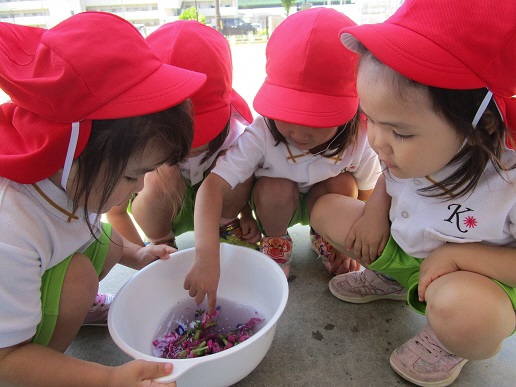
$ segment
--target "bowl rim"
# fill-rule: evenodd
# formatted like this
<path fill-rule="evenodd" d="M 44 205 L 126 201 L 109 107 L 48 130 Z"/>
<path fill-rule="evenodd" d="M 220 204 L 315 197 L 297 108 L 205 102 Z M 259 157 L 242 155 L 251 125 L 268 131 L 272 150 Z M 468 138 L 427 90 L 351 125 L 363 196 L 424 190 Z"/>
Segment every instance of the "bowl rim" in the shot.
<path fill-rule="evenodd" d="M 126 343 L 115 330 L 113 319 L 110 318 L 112 311 L 118 310 L 117 298 L 132 282 L 159 262 L 171 262 L 168 264 L 173 264 L 175 260 L 171 259 L 163 261 L 157 260 L 137 272 L 122 285 L 116 295 L 111 304 L 108 316 L 108 329 L 111 337 L 117 346 L 124 352 L 135 359 L 141 359 L 159 362 L 168 362 L 182 364 L 191 363 L 191 366 L 206 362 L 213 361 L 228 356 L 237 351 L 252 344 L 267 334 L 276 327 L 277 322 L 283 313 L 288 300 L 289 290 L 288 283 L 284 273 L 280 266 L 266 255 L 258 251 L 250 249 L 246 247 L 221 243 L 221 256 L 225 250 L 238 249 L 256 255 L 256 259 L 261 259 L 275 271 L 277 272 L 279 278 L 282 278 L 281 285 L 281 299 L 275 312 L 264 325 L 254 334 L 243 342 L 231 348 L 210 355 L 186 359 L 169 359 L 156 357 L 137 350 Z M 196 247 L 192 247 L 172 253 L 171 257 L 178 254 L 182 254 L 191 253 Z"/>

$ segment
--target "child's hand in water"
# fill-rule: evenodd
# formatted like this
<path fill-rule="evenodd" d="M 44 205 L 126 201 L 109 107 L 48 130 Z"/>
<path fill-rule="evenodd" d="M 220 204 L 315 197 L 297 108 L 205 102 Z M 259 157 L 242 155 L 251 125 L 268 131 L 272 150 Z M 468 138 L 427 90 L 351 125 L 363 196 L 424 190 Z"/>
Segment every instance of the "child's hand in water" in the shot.
<path fill-rule="evenodd" d="M 152 380 L 160 377 L 167 376 L 172 372 L 173 368 L 172 363 L 152 362 L 141 360 L 133 360 L 133 361 L 117 367 L 112 368 L 107 386 L 112 387 L 127 387 L 131 386 L 146 387 L 176 387 L 176 382 L 162 383 Z"/>
<path fill-rule="evenodd" d="M 158 259 L 168 259 L 171 254 L 177 251 L 176 249 L 164 244 L 158 245 L 150 244 L 141 248 L 136 252 L 136 257 L 138 261 L 138 270 L 139 270 Z"/>
<path fill-rule="evenodd" d="M 207 311 L 210 315 L 215 309 L 216 303 L 217 289 L 220 276 L 220 259 L 216 259 L 206 260 L 203 262 L 196 257 L 195 261 L 186 276 L 184 283 L 184 289 L 188 291 L 190 296 L 194 298 L 197 305 L 199 305 L 207 295 L 208 298 L 208 307 Z"/>

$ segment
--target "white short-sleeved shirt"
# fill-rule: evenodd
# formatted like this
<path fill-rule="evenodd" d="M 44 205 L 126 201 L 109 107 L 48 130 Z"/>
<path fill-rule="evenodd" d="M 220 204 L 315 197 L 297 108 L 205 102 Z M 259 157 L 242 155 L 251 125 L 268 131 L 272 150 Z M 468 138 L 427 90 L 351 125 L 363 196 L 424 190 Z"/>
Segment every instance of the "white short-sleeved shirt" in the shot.
<path fill-rule="evenodd" d="M 0 177 L 0 340 L 0 348 L 11 346 L 32 338 L 41 319 L 41 305 L 40 294 L 41 278 L 46 270 L 58 264 L 76 251 L 82 252 L 92 243 L 93 238 L 88 228 L 81 207 L 73 215 L 72 204 L 65 192 L 47 179 L 31 185 L 20 184 Z M 99 231 L 98 226 L 94 224 L 94 230 Z"/>
<path fill-rule="evenodd" d="M 305 193 L 315 184 L 345 172 L 350 172 L 356 180 L 359 190 L 369 190 L 373 188 L 381 172 L 379 162 L 376 154 L 369 145 L 365 128 L 361 128 L 355 145 L 344 150 L 339 154 L 330 158 L 312 154 L 308 151 L 300 150 L 289 144 L 280 143 L 276 146 L 276 142 L 266 124 L 264 117 L 258 116 L 237 140 L 236 145 L 232 147 L 222 156 L 218 160 L 212 172 L 220 176 L 229 183 L 232 188 L 246 180 L 254 173 L 257 178 L 264 177 L 285 178 L 297 183 L 299 191 Z"/>
<path fill-rule="evenodd" d="M 386 179 L 387 192 L 392 198 L 390 211 L 391 235 L 400 247 L 408 254 L 417 258 L 425 258 L 434 250 L 446 242 L 458 243 L 479 242 L 500 246 L 516 246 L 516 184 L 516 168 L 499 174 L 491 163 L 489 163 L 475 190 L 463 197 L 455 198 L 431 198 L 420 195 L 416 190 L 433 185 L 429 178 L 438 183 L 456 169 L 450 166 L 427 178 L 399 179 L 387 174 Z M 503 165 L 516 166 L 516 152 L 506 149 Z"/>
<path fill-rule="evenodd" d="M 244 119 L 241 116 L 233 114 L 230 120 L 230 126 L 228 135 L 219 150 L 220 151 L 215 153 L 208 159 L 202 163 L 201 162 L 207 151 L 194 157 L 185 159 L 186 160 L 180 164 L 181 174 L 191 187 L 192 186 L 202 181 L 204 174 L 212 165 L 219 152 L 225 150 L 235 144 L 238 137 L 243 133 L 245 126 L 241 121 Z"/>

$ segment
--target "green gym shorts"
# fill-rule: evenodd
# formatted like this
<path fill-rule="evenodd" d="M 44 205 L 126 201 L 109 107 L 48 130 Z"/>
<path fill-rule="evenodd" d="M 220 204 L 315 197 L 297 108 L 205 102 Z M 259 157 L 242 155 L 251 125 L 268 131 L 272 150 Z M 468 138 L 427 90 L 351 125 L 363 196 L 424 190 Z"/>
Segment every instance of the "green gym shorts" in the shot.
<path fill-rule="evenodd" d="M 198 183 L 193 186 L 189 186 L 185 180 L 185 185 L 186 189 L 182 205 L 179 211 L 171 225 L 171 230 L 176 237 L 186 232 L 193 231 L 194 229 L 194 206 L 197 193 L 202 181 Z M 130 213 L 132 213 L 131 208 L 132 202 L 137 195 L 133 195 L 133 197 L 130 201 L 126 210 Z"/>
<path fill-rule="evenodd" d="M 408 289 L 407 301 L 410 306 L 419 313 L 425 315 L 426 303 L 418 301 L 418 292 L 419 272 L 422 259 L 415 258 L 405 253 L 397 244 L 391 236 L 383 252 L 380 257 L 367 268 L 377 271 L 387 275 L 395 279 L 402 285 Z M 509 297 L 515 310 L 516 310 L 516 289 L 508 286 L 494 279 L 493 279 L 506 293 Z"/>
<path fill-rule="evenodd" d="M 67 269 L 73 254 L 59 264 L 49 269 L 43 274 L 41 288 L 42 318 L 37 327 L 36 333 L 31 342 L 47 346 L 53 334 L 59 313 L 59 305 L 62 287 Z M 111 225 L 102 222 L 102 232 L 99 238 L 92 243 L 83 253 L 90 259 L 98 276 L 100 273 L 105 261 L 110 243 L 111 231 Z"/>

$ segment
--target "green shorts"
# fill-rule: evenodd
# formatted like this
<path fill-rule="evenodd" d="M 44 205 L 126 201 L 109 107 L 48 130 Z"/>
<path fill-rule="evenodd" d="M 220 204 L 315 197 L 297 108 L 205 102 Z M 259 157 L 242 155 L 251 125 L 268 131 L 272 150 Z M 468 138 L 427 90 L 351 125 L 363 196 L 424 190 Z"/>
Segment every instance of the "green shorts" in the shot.
<path fill-rule="evenodd" d="M 194 206 L 197 193 L 202 181 L 192 186 L 190 186 L 185 182 L 186 189 L 182 205 L 178 213 L 173 221 L 171 225 L 171 230 L 175 236 L 178 236 L 189 231 L 194 231 Z M 130 201 L 127 210 L 131 214 L 131 208 L 132 202 L 136 196 L 135 194 Z"/>
<path fill-rule="evenodd" d="M 307 203 L 308 197 L 308 193 L 299 193 L 299 200 L 298 205 L 291 219 L 288 228 L 297 224 L 306 225 L 310 225 L 310 218 L 308 212 Z M 254 197 L 254 187 L 251 196 L 250 201 L 250 205 L 255 214 L 256 220 L 261 231 L 265 236 L 265 233 L 262 225 L 255 210 Z"/>
<path fill-rule="evenodd" d="M 387 275 L 395 279 L 408 290 L 407 300 L 409 305 L 419 313 L 425 315 L 426 303 L 418 301 L 418 287 L 420 266 L 422 259 L 412 257 L 404 252 L 397 244 L 391 236 L 381 256 L 367 268 L 377 271 Z M 516 288 L 510 287 L 498 281 L 493 279 L 508 295 L 512 303 L 514 309 L 516 310 Z"/>
<path fill-rule="evenodd" d="M 73 254 L 62 262 L 46 271 L 42 276 L 41 291 L 42 317 L 40 322 L 37 327 L 36 333 L 31 342 L 47 346 L 53 334 L 59 313 L 59 306 L 62 287 L 67 269 Z M 102 232 L 98 240 L 93 242 L 83 253 L 90 259 L 98 276 L 100 273 L 105 261 L 110 243 L 111 231 L 111 225 L 102 222 Z"/>

